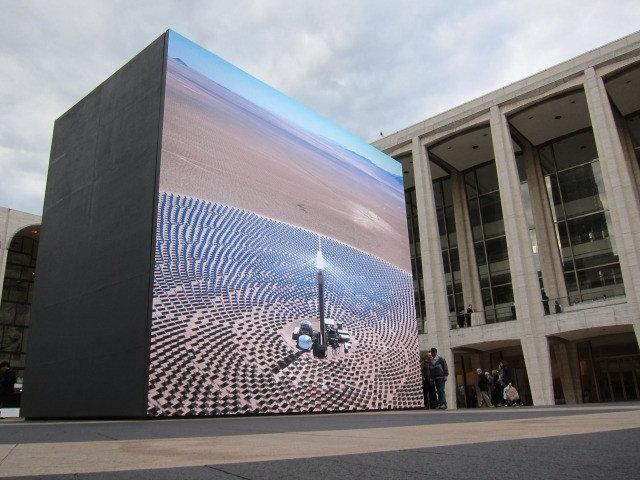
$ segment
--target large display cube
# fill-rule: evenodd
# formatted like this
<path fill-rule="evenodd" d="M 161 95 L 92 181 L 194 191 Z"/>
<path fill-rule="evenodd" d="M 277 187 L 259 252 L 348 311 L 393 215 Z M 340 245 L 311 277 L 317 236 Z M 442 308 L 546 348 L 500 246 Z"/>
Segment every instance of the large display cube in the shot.
<path fill-rule="evenodd" d="M 26 365 L 22 412 L 27 418 L 189 416 L 358 410 L 420 407 L 423 402 L 401 165 L 306 108 L 170 30 L 55 122 Z"/>

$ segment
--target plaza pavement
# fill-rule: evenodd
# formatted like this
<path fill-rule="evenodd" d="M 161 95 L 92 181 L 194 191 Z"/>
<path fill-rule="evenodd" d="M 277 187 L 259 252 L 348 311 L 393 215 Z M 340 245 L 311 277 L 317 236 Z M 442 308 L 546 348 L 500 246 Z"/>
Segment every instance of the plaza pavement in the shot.
<path fill-rule="evenodd" d="M 155 420 L 92 421 L 30 421 L 10 419 L 0 421 L 0 478 L 79 479 L 91 480 L 106 479 L 256 479 L 518 479 L 640 479 L 640 402 L 547 407 L 525 407 L 436 411 L 424 410 L 331 414 Z"/>

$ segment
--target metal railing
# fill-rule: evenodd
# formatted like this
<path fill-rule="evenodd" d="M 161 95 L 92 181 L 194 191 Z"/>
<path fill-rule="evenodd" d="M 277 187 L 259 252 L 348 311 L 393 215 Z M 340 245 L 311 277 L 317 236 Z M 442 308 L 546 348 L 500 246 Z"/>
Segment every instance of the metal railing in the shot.
<path fill-rule="evenodd" d="M 595 308 L 608 305 L 626 302 L 626 297 L 623 290 L 620 287 L 606 290 L 600 290 L 596 293 L 592 292 L 574 296 L 550 298 L 541 301 L 543 308 L 544 315 L 551 315 L 591 308 Z M 513 305 L 507 305 L 475 311 L 469 315 L 464 311 L 457 313 L 451 312 L 448 318 L 451 329 L 471 328 L 477 326 L 517 320 L 517 307 Z"/>
<path fill-rule="evenodd" d="M 470 314 L 464 312 L 454 313 L 450 313 L 449 318 L 450 329 L 457 329 L 468 328 L 488 324 L 492 324 L 516 320 L 516 312 L 513 306 L 506 305 L 475 311 Z"/>

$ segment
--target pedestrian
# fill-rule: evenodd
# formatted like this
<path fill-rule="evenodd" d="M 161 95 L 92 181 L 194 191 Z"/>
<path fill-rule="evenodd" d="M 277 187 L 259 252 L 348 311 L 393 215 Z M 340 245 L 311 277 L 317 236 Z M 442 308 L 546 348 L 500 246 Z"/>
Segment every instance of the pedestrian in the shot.
<path fill-rule="evenodd" d="M 557 299 L 555 302 L 554 309 L 555 307 L 555 313 L 557 314 L 562 312 L 562 308 Z"/>
<path fill-rule="evenodd" d="M 550 313 L 549 299 L 544 290 L 542 290 L 541 291 L 542 301 L 545 315 L 549 315 Z"/>
<path fill-rule="evenodd" d="M 14 394 L 15 390 L 15 385 L 17 378 L 15 371 L 11 370 L 9 362 L 3 360 L 0 364 L 0 419 L 5 418 L 1 416 L 1 409 L 4 401 L 10 396 Z"/>
<path fill-rule="evenodd" d="M 493 385 L 492 398 L 491 396 L 493 406 L 500 406 L 502 403 L 502 389 L 500 381 L 499 371 L 495 368 L 492 372 Z"/>
<path fill-rule="evenodd" d="M 466 326 L 469 327 L 471 326 L 471 321 L 472 313 L 474 312 L 471 302 L 468 306 L 465 317 L 466 321 Z"/>
<path fill-rule="evenodd" d="M 477 384 L 479 392 L 477 398 L 478 409 L 484 406 L 489 407 L 493 406 L 490 401 L 489 394 L 488 372 L 484 373 L 481 368 L 477 368 Z"/>
<path fill-rule="evenodd" d="M 510 406 L 507 395 L 507 391 L 512 381 L 512 377 L 511 368 L 505 359 L 500 361 L 499 367 L 501 374 L 501 384 L 503 388 L 503 400 L 505 406 Z"/>
<path fill-rule="evenodd" d="M 432 356 L 430 352 L 427 352 L 427 354 L 422 362 L 421 368 L 423 385 L 424 405 L 426 409 L 435 409 L 437 406 L 437 396 L 435 388 L 435 383 L 433 373 Z"/>
<path fill-rule="evenodd" d="M 434 381 L 437 394 L 438 409 L 447 409 L 447 406 L 445 390 L 445 383 L 449 374 L 448 367 L 445 359 L 437 354 L 437 348 L 433 347 L 430 350 L 432 357 L 431 363 L 433 367 L 432 374 L 433 372 Z"/>

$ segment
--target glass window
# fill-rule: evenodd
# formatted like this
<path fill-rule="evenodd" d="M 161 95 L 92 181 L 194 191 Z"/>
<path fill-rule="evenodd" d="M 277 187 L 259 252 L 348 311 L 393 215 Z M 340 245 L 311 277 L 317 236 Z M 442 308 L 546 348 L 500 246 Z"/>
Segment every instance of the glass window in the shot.
<path fill-rule="evenodd" d="M 444 250 L 442 253 L 442 257 L 444 273 L 447 274 L 451 273 L 448 251 L 449 250 Z M 451 281 L 451 280 L 448 276 L 446 277 L 447 281 Z"/>
<path fill-rule="evenodd" d="M 449 250 L 449 257 L 451 262 L 451 266 L 452 272 L 457 273 L 459 274 L 460 270 L 460 267 L 459 252 L 458 248 L 453 248 Z"/>
<path fill-rule="evenodd" d="M 498 191 L 487 195 L 483 195 L 479 197 L 480 207 L 482 218 L 482 222 L 484 226 L 484 233 L 487 238 L 499 235 L 504 235 L 504 229 L 503 214 L 501 206 L 500 197 Z"/>
<path fill-rule="evenodd" d="M 539 149 L 538 151 L 540 162 L 542 169 L 543 175 L 547 175 L 556 171 L 554 158 L 553 155 L 553 150 L 551 145 L 547 145 Z"/>
<path fill-rule="evenodd" d="M 477 199 L 472 199 L 468 201 L 468 207 L 470 223 L 471 223 L 472 233 L 474 241 L 480 241 L 483 239 L 482 226 L 482 221 L 479 213 L 480 211 Z"/>
<path fill-rule="evenodd" d="M 444 206 L 448 207 L 453 205 L 452 182 L 450 178 L 446 178 L 441 180 L 441 186 L 444 199 Z"/>
<path fill-rule="evenodd" d="M 12 239 L 7 253 L 5 275 L 0 306 L 0 358 L 10 360 L 19 378 L 21 378 L 24 367 L 25 354 L 27 347 L 28 330 L 35 273 L 35 262 L 37 255 L 38 239 L 32 237 L 31 227 L 27 235 L 18 234 Z"/>
<path fill-rule="evenodd" d="M 493 293 L 495 305 L 500 305 L 509 304 L 509 305 L 513 303 L 513 292 L 511 284 L 499 286 L 493 288 Z"/>
<path fill-rule="evenodd" d="M 602 198 L 599 191 L 599 186 L 594 174 L 593 164 L 588 164 L 558 174 L 558 181 L 560 186 L 562 198 L 564 202 L 564 210 L 569 218 L 583 214 L 603 210 L 603 205 Z M 597 172 L 600 172 L 598 167 Z"/>
<path fill-rule="evenodd" d="M 558 172 L 578 165 L 589 163 L 598 158 L 594 136 L 590 129 L 566 138 L 564 138 L 553 143 L 554 154 Z"/>
<path fill-rule="evenodd" d="M 475 249 L 476 262 L 478 266 L 483 266 L 487 265 L 487 260 L 485 252 L 485 248 L 484 243 L 480 242 L 476 242 L 474 245 Z"/>
<path fill-rule="evenodd" d="M 511 279 L 502 208 L 495 162 L 492 162 L 466 172 L 464 176 L 467 194 L 469 214 L 473 237 L 478 271 L 487 321 L 489 322 L 496 318 L 496 299 L 493 293 L 493 289 L 503 287 L 498 292 L 505 292 L 511 290 Z M 518 167 L 523 168 L 522 161 L 520 157 Z M 507 298 L 501 293 L 499 298 Z"/>
<path fill-rule="evenodd" d="M 489 261 L 492 264 L 505 261 L 508 261 L 507 244 L 506 237 L 496 238 L 497 239 L 488 240 L 486 243 L 486 250 Z"/>
<path fill-rule="evenodd" d="M 580 301 L 578 288 L 577 287 L 577 282 L 576 275 L 574 270 L 566 270 L 564 275 L 565 279 L 565 283 L 570 299 L 571 303 L 576 303 Z"/>
<path fill-rule="evenodd" d="M 486 309 L 486 307 L 491 307 L 493 304 L 490 288 L 482 288 L 481 292 L 482 294 L 483 301 L 483 305 Z"/>
<path fill-rule="evenodd" d="M 561 139 L 539 149 L 540 157 L 546 175 L 545 180 L 556 226 L 556 232 L 561 252 L 566 286 L 572 302 L 588 300 L 603 295 L 620 295 L 624 294 L 618 258 L 616 254 L 615 238 L 612 234 L 610 216 L 608 211 L 601 169 L 596 150 L 593 132 L 589 129 Z"/>
<path fill-rule="evenodd" d="M 531 205 L 531 200 L 528 182 L 522 182 L 520 187 L 521 195 L 523 203 L 527 225 L 530 230 L 535 228 L 532 210 Z"/>
<path fill-rule="evenodd" d="M 515 154 L 516 164 L 518 171 L 520 182 L 527 182 L 526 167 L 523 152 L 519 152 Z"/>
<path fill-rule="evenodd" d="M 446 233 L 447 233 L 446 227 L 445 225 L 444 210 L 440 208 L 436 210 L 436 214 L 441 247 L 446 247 L 447 245 Z"/>
<path fill-rule="evenodd" d="M 496 285 L 503 285 L 511 283 L 511 279 L 510 272 L 506 270 L 499 271 L 497 272 L 492 269 L 491 280 L 491 284 L 495 286 Z"/>
<path fill-rule="evenodd" d="M 556 232 L 559 243 L 562 250 L 561 251 L 563 258 L 571 255 L 570 247 L 569 234 L 567 230 L 566 222 L 562 221 L 556 224 Z"/>
<path fill-rule="evenodd" d="M 476 183 L 475 178 L 475 171 L 473 170 L 463 175 L 464 179 L 465 187 L 467 195 L 467 199 L 471 199 L 477 197 Z"/>
<path fill-rule="evenodd" d="M 415 218 L 419 217 L 418 216 L 418 212 L 417 203 L 416 191 L 414 187 L 412 190 L 411 188 L 411 215 Z"/>
<path fill-rule="evenodd" d="M 424 317 L 424 291 L 422 281 L 423 273 L 420 252 L 420 239 L 417 212 L 416 193 L 415 186 L 405 190 L 405 195 L 407 219 L 409 234 L 411 261 L 412 273 L 414 288 L 416 318 L 418 325 L 418 330 L 422 332 Z"/>
<path fill-rule="evenodd" d="M 443 208 L 444 206 L 443 200 L 442 187 L 441 182 L 433 182 L 433 191 L 435 203 L 436 208 Z"/>
<path fill-rule="evenodd" d="M 496 169 L 495 162 L 490 163 L 476 169 L 477 183 L 477 190 L 480 195 L 485 193 L 489 193 L 498 190 L 498 182 L 497 173 Z"/>
<path fill-rule="evenodd" d="M 457 297 L 461 292 L 461 288 L 459 279 L 460 273 L 459 257 L 457 247 L 457 240 L 454 209 L 452 208 L 453 200 L 451 191 L 452 187 L 452 183 L 450 177 L 433 181 L 434 194 L 437 198 L 436 203 L 439 208 L 436 209 L 436 215 L 440 237 L 440 244 L 442 251 L 443 268 L 449 300 L 450 308 L 453 308 L 457 302 Z"/>
<path fill-rule="evenodd" d="M 552 212 L 554 219 L 554 221 L 558 221 L 565 218 L 565 216 L 557 176 L 554 174 L 545 177 L 545 182 L 550 205 L 552 206 Z"/>
<path fill-rule="evenodd" d="M 530 229 L 529 231 L 531 246 L 532 244 L 532 251 L 536 268 L 540 277 L 541 277 L 540 259 L 538 249 L 537 237 L 535 229 Z"/>
<path fill-rule="evenodd" d="M 447 228 L 448 236 L 448 243 L 451 248 L 457 246 L 457 239 L 455 218 L 453 206 L 449 206 L 445 208 L 445 219 Z"/>

